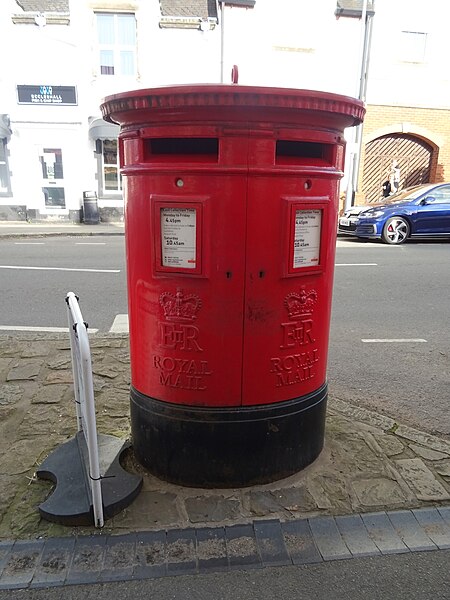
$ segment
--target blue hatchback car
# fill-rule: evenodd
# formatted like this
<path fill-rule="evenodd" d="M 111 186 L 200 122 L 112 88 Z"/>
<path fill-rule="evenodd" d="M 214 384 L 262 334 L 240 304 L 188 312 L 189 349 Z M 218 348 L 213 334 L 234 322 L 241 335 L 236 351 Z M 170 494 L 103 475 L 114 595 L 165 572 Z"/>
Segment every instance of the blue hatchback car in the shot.
<path fill-rule="evenodd" d="M 374 204 L 358 213 L 353 234 L 360 238 L 379 239 L 388 244 L 401 244 L 409 238 L 426 237 L 450 237 L 450 182 L 441 184 L 426 184 L 405 189 L 387 198 L 381 203 Z"/>

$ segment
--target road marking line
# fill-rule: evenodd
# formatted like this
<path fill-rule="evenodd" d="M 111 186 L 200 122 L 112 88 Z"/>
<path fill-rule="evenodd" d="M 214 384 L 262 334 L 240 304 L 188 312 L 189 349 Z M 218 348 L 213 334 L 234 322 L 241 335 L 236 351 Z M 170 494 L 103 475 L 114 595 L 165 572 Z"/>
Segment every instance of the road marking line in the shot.
<path fill-rule="evenodd" d="M 129 321 L 128 314 L 117 314 L 115 318 L 112 326 L 109 331 L 111 333 L 129 333 Z"/>
<path fill-rule="evenodd" d="M 106 243 L 104 242 L 76 242 L 75 245 L 106 245 Z"/>
<path fill-rule="evenodd" d="M 75 268 L 70 268 L 48 267 L 19 266 L 14 266 L 0 265 L 0 269 L 35 270 L 56 271 L 79 272 L 105 273 L 119 273 L 122 272 L 118 269 L 97 269 Z"/>
<path fill-rule="evenodd" d="M 336 247 L 345 248 L 345 249 L 350 248 L 355 248 L 359 250 L 362 249 L 383 249 L 404 248 L 404 245 L 392 245 L 379 243 L 359 242 L 355 240 L 353 241 L 338 239 Z"/>
<path fill-rule="evenodd" d="M 419 338 L 413 338 L 409 339 L 362 339 L 360 340 L 364 343 L 427 343 L 427 340 Z"/>
<path fill-rule="evenodd" d="M 335 265 L 336 267 L 355 266 L 378 266 L 378 264 L 376 263 L 336 263 Z"/>
<path fill-rule="evenodd" d="M 45 245 L 45 242 L 14 242 L 15 245 Z"/>
<path fill-rule="evenodd" d="M 0 326 L 0 330 L 5 331 L 20 331 L 37 332 L 41 332 L 68 333 L 69 329 L 66 327 L 46 327 L 28 326 L 30 327 L 24 326 Z M 99 329 L 94 329 L 88 328 L 88 333 L 97 333 Z"/>

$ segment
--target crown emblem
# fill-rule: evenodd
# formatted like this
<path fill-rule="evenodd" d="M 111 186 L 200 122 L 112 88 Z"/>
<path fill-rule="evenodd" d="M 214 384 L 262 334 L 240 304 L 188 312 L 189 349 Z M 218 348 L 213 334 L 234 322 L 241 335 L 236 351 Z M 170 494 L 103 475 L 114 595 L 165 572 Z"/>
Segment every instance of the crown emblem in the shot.
<path fill-rule="evenodd" d="M 314 306 L 317 301 L 317 292 L 314 290 L 307 292 L 303 287 L 299 293 L 293 292 L 286 297 L 284 302 L 291 320 L 299 320 L 312 315 L 311 314 Z"/>
<path fill-rule="evenodd" d="M 160 303 L 163 308 L 165 317 L 168 321 L 191 322 L 195 320 L 198 312 L 201 307 L 201 299 L 195 295 L 184 295 L 183 291 L 178 287 L 175 295 L 169 292 L 165 292 L 160 295 Z"/>

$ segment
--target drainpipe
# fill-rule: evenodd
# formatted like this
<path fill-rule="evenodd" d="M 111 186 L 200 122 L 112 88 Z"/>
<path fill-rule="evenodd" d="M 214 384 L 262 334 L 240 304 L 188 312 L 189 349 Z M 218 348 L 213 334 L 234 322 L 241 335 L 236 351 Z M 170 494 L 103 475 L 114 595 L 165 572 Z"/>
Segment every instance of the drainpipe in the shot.
<path fill-rule="evenodd" d="M 357 93 L 357 97 L 365 103 L 366 98 L 368 74 L 372 33 L 372 15 L 367 15 L 367 10 L 368 0 L 364 0 L 361 21 L 361 60 L 360 75 Z M 348 178 L 344 208 L 345 211 L 354 204 L 355 196 L 358 186 L 358 177 L 361 157 L 363 124 L 361 124 L 355 128 L 354 150 L 350 155 Z M 374 0 L 371 7 L 374 9 Z"/>
<path fill-rule="evenodd" d="M 221 18 L 221 51 L 220 74 L 220 82 L 223 83 L 224 81 L 224 59 L 225 37 L 225 1 L 220 2 Z"/>

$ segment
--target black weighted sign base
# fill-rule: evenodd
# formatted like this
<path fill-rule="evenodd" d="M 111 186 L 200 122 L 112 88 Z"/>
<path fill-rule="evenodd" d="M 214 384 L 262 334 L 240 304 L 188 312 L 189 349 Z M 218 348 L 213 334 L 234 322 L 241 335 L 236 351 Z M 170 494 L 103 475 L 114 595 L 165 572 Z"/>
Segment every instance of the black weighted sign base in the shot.
<path fill-rule="evenodd" d="M 93 525 L 94 521 L 88 465 L 87 450 L 83 432 L 78 432 L 74 438 L 56 448 L 41 465 L 36 472 L 38 478 L 50 480 L 56 484 L 55 488 L 49 497 L 39 507 L 40 514 L 46 520 L 64 525 Z M 104 516 L 105 520 L 112 517 L 128 506 L 140 492 L 142 485 L 142 477 L 127 472 L 120 465 L 121 454 L 129 447 L 129 443 L 114 436 L 98 434 L 99 459 L 102 476 L 101 484 Z"/>

